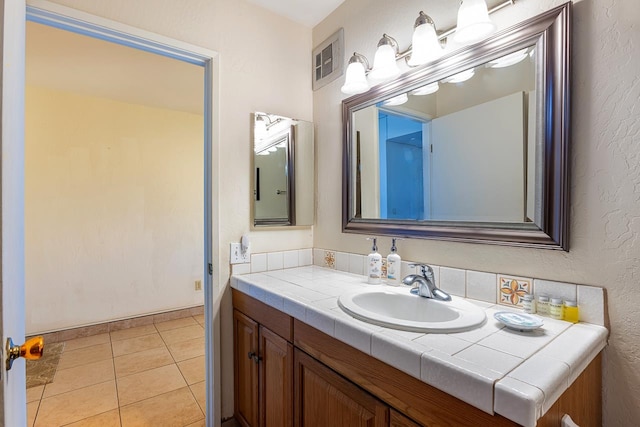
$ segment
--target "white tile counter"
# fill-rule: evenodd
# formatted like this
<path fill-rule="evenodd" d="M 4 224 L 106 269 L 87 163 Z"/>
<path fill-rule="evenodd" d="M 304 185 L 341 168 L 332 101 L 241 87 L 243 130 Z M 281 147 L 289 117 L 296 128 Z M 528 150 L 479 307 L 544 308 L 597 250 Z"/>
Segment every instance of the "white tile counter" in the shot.
<path fill-rule="evenodd" d="M 383 288 L 387 285 L 370 285 L 366 283 L 366 277 L 313 266 L 231 276 L 231 287 L 257 299 L 343 342 L 490 414 L 497 413 L 522 425 L 533 426 L 606 345 L 608 330 L 601 326 L 585 323 L 574 324 L 544 317 L 544 327 L 532 332 L 519 332 L 507 329 L 493 318 L 493 313 L 510 308 L 468 299 L 486 310 L 487 321 L 482 327 L 466 332 L 443 334 L 428 334 L 395 330 L 363 322 L 344 313 L 338 306 L 337 300 L 341 294 L 375 286 Z"/>

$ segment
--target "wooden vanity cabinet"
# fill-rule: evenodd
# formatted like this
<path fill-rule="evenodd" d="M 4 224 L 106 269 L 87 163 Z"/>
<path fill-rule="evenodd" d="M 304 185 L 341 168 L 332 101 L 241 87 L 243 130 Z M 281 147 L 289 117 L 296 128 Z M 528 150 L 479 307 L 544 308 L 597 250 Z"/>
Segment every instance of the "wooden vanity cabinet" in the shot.
<path fill-rule="evenodd" d="M 497 414 L 488 414 L 322 332 L 238 291 L 233 290 L 234 322 L 235 414 L 238 421 L 245 427 L 265 426 L 336 427 L 365 426 L 369 427 L 470 426 L 513 427 L 517 424 Z M 584 427 L 597 427 L 601 421 L 601 355 L 598 355 L 585 370 L 538 422 L 538 426 L 560 427 L 562 415 L 569 413 L 575 422 Z M 248 355 L 253 352 L 258 356 L 258 360 Z"/>
<path fill-rule="evenodd" d="M 236 308 L 233 313 L 234 337 L 235 418 L 244 427 L 289 427 L 293 425 L 293 347 L 291 343 L 291 318 L 285 315 L 281 316 L 274 314 L 279 312 L 255 300 L 247 300 L 250 306 L 243 309 L 251 312 L 253 319 Z M 268 326 L 285 335 L 286 338 L 271 330 Z"/>
<path fill-rule="evenodd" d="M 294 409 L 296 426 L 315 427 L 350 427 L 354 426 L 379 427 L 389 427 L 389 407 L 300 350 L 295 349 L 295 400 Z"/>

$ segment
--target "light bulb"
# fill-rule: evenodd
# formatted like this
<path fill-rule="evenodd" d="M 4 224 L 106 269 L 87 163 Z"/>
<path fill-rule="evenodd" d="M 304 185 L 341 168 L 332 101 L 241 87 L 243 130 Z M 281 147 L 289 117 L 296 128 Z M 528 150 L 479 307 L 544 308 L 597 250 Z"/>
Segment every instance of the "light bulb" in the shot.
<path fill-rule="evenodd" d="M 442 56 L 443 50 L 438 39 L 434 23 L 430 17 L 422 12 L 420 14 L 416 21 L 412 38 L 412 51 L 410 59 L 406 62 L 411 66 L 418 66 L 436 60 Z"/>
<path fill-rule="evenodd" d="M 445 79 L 444 80 L 445 82 L 450 83 L 461 83 L 466 81 L 473 77 L 475 73 L 474 69 L 469 69 L 464 71 L 463 71 Z"/>
<path fill-rule="evenodd" d="M 414 90 L 410 92 L 412 95 L 418 96 L 422 96 L 432 94 L 438 91 L 439 89 L 439 85 L 438 81 L 433 83 L 429 84 Z"/>
<path fill-rule="evenodd" d="M 479 41 L 496 31 L 496 26 L 489 17 L 487 6 L 485 0 L 463 0 L 458 12 L 457 28 L 452 38 L 458 43 L 463 44 L 471 44 Z"/>
<path fill-rule="evenodd" d="M 345 82 L 341 89 L 342 92 L 348 95 L 353 95 L 363 93 L 369 90 L 370 87 L 366 77 L 364 64 L 358 60 L 352 61 L 355 56 L 355 53 L 347 68 L 346 73 Z"/>
<path fill-rule="evenodd" d="M 400 74 L 400 70 L 396 62 L 397 44 L 393 39 L 385 34 L 378 44 L 378 47 L 375 54 L 373 67 L 369 75 L 371 79 L 377 82 L 380 82 L 392 79 Z"/>
<path fill-rule="evenodd" d="M 528 56 L 527 48 L 521 50 L 504 56 L 495 60 L 491 61 L 487 64 L 487 67 L 492 68 L 502 68 L 517 64 L 523 60 Z"/>
<path fill-rule="evenodd" d="M 398 95 L 387 100 L 381 102 L 380 105 L 383 106 L 396 106 L 401 105 L 407 102 L 408 101 L 408 97 L 406 93 L 405 93 Z"/>

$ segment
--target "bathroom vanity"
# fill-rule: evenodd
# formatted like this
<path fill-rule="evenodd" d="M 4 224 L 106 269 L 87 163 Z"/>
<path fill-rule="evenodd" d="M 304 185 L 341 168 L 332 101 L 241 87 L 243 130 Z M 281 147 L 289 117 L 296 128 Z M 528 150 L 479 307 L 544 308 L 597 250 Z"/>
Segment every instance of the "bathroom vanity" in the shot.
<path fill-rule="evenodd" d="M 235 417 L 244 426 L 286 425 L 323 426 L 421 426 L 512 426 L 517 425 L 560 426 L 562 417 L 568 413 L 579 426 L 599 426 L 601 418 L 601 351 L 606 343 L 607 330 L 601 326 L 585 324 L 573 325 L 545 318 L 544 330 L 530 336 L 519 333 L 515 342 L 494 320 L 491 314 L 496 309 L 486 303 L 487 323 L 476 330 L 455 334 L 422 334 L 393 330 L 359 321 L 345 314 L 337 305 L 337 298 L 341 293 L 367 287 L 364 277 L 316 267 L 303 267 L 285 270 L 232 277 L 234 336 Z M 497 351 L 489 347 L 517 342 L 531 354 L 522 358 L 489 359 L 465 360 L 464 355 L 474 351 Z M 541 380 L 541 389 L 526 383 L 527 374 Z M 456 349 L 454 343 L 468 349 Z"/>

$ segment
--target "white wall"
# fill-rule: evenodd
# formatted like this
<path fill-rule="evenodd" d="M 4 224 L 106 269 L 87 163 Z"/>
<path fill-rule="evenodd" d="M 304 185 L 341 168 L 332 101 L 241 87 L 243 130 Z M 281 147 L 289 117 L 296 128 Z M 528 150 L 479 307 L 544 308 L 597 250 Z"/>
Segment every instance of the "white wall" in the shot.
<path fill-rule="evenodd" d="M 575 2 L 573 27 L 572 126 L 573 135 L 571 167 L 570 253 L 554 251 L 412 239 L 401 242 L 399 253 L 406 259 L 423 261 L 446 266 L 498 272 L 599 286 L 607 288 L 611 335 L 604 359 L 604 419 L 607 426 L 632 425 L 640 419 L 640 407 L 637 403 L 640 392 L 640 292 L 640 122 L 638 118 L 640 91 L 638 46 L 640 38 L 640 9 L 635 0 L 582 0 Z M 313 30 L 314 44 L 320 42 L 340 27 L 344 27 L 346 53 L 356 51 L 372 59 L 379 36 L 385 32 L 396 38 L 402 49 L 409 46 L 413 21 L 420 10 L 425 10 L 441 29 L 454 25 L 457 1 L 406 0 L 389 7 L 389 2 L 358 0 L 348 0 Z M 341 169 L 337 159 L 341 159 L 341 78 L 314 93 L 314 121 L 318 123 L 318 197 L 319 203 L 314 246 L 342 251 L 366 253 L 368 246 L 361 235 L 341 233 Z M 499 28 L 504 28 L 563 3 L 563 0 L 521 0 L 493 15 Z M 388 247 L 384 241 L 378 246 Z"/>
<path fill-rule="evenodd" d="M 523 93 L 520 92 L 433 119 L 431 123 L 432 141 L 430 189 L 431 193 L 431 219 L 437 220 L 506 222 L 519 223 L 524 221 L 524 172 L 522 164 L 524 153 Z"/>
<path fill-rule="evenodd" d="M 312 121 L 311 57 L 312 41 L 310 29 L 241 0 L 194 0 L 186 1 L 164 0 L 54 0 L 56 3 L 219 52 L 220 56 L 220 128 L 213 132 L 219 131 L 220 159 L 214 159 L 214 167 L 219 167 L 222 180 L 218 209 L 220 213 L 221 268 L 228 268 L 228 242 L 239 241 L 242 234 L 250 230 L 251 168 L 252 142 L 250 138 L 251 112 L 261 111 Z M 310 226 L 250 231 L 252 252 L 275 251 L 311 247 L 313 243 L 313 230 Z M 222 349 L 222 417 L 230 417 L 233 412 L 232 328 L 230 308 L 230 299 L 227 294 L 221 309 Z M 226 286 L 229 273 L 226 269 L 222 274 L 222 287 Z"/>
<path fill-rule="evenodd" d="M 202 115 L 149 107 L 48 89 L 28 86 L 26 93 L 25 124 L 25 207 L 26 332 L 32 334 L 203 304 L 203 293 L 194 289 L 194 280 L 203 280 L 203 120 Z"/>

